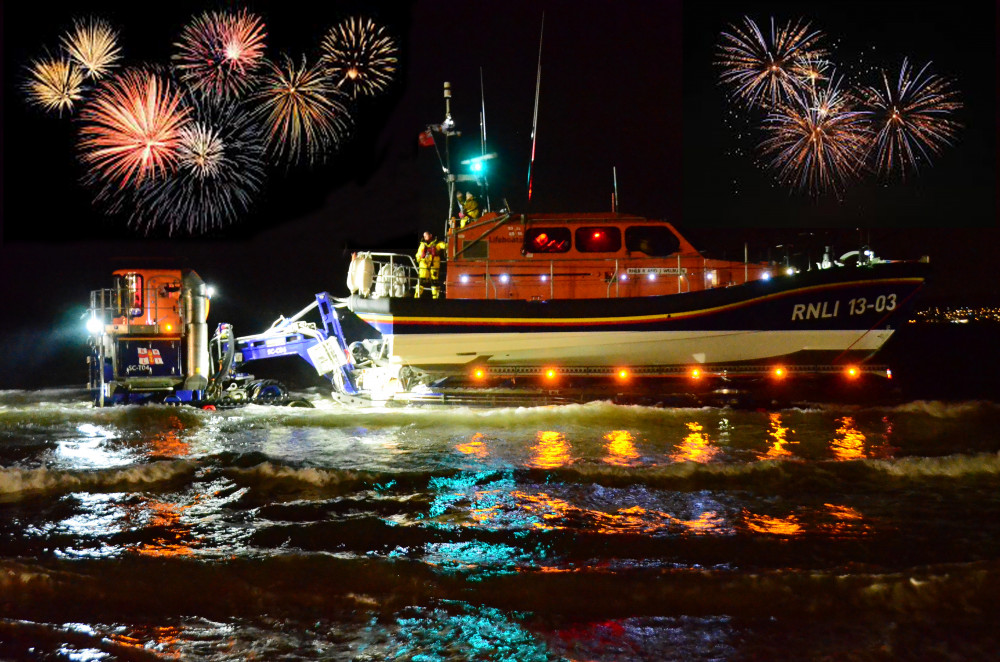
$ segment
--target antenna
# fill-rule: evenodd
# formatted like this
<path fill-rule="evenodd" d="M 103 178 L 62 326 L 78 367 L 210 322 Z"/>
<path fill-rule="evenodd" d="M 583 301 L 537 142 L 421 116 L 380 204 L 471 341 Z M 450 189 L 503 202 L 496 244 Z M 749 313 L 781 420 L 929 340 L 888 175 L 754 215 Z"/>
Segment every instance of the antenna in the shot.
<path fill-rule="evenodd" d="M 612 205 L 612 212 L 616 214 L 618 213 L 618 194 L 617 183 L 616 166 L 613 166 L 613 182 Z"/>
<path fill-rule="evenodd" d="M 528 175 L 528 201 L 530 202 L 532 194 L 532 168 L 535 157 L 535 153 L 537 134 L 537 122 L 540 92 L 541 64 L 541 59 L 544 28 L 544 12 L 543 12 L 540 32 L 536 82 L 536 93 L 534 107 L 532 131 L 531 135 L 532 143 L 531 157 L 529 162 Z"/>
<path fill-rule="evenodd" d="M 480 122 L 481 132 L 481 156 L 484 160 L 487 152 L 486 129 L 485 96 L 484 87 L 483 68 L 480 66 L 481 102 Z M 485 197 L 485 211 L 491 211 L 488 183 L 488 176 L 484 170 L 483 181 L 483 185 Z"/>

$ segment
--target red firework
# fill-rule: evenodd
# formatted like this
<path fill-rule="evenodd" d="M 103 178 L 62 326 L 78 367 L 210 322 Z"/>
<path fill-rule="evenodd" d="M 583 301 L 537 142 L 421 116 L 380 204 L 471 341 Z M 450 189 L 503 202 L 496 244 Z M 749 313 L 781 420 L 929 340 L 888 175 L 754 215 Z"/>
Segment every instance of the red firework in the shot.
<path fill-rule="evenodd" d="M 264 54 L 266 33 L 264 25 L 260 18 L 244 10 L 238 13 L 208 11 L 195 18 L 184 30 L 179 41 L 174 45 L 180 49 L 173 57 L 184 80 L 194 88 L 225 96 L 230 95 L 238 96 L 250 86 L 254 72 L 261 63 Z"/>
<path fill-rule="evenodd" d="M 94 177 L 122 189 L 129 185 L 139 186 L 145 179 L 161 176 L 173 170 L 177 163 L 182 131 L 188 123 L 188 109 L 182 106 L 180 92 L 172 88 L 167 81 L 155 73 L 133 69 L 122 72 L 102 86 L 81 113 L 82 125 L 79 144 L 83 161 L 91 167 Z"/>

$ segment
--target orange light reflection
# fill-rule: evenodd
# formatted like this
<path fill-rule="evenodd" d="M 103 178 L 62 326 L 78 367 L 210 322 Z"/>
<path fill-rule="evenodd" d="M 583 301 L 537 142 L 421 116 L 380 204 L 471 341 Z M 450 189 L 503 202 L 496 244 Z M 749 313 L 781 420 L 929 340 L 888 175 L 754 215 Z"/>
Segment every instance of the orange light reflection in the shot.
<path fill-rule="evenodd" d="M 464 454 L 473 456 L 480 460 L 485 459 L 488 455 L 488 449 L 483 440 L 487 437 L 481 433 L 475 433 L 469 441 L 456 446 L 456 450 Z"/>
<path fill-rule="evenodd" d="M 831 450 L 835 459 L 842 461 L 861 459 L 865 457 L 864 446 L 866 437 L 857 427 L 853 417 L 847 416 L 836 420 L 840 425 L 836 431 L 837 437 L 831 441 Z"/>
<path fill-rule="evenodd" d="M 757 515 L 744 510 L 744 517 L 748 528 L 757 533 L 773 535 L 792 536 L 798 535 L 802 533 L 802 527 L 795 516 L 790 515 L 784 518 L 772 517 L 764 515 Z"/>
<path fill-rule="evenodd" d="M 607 442 L 606 447 L 609 455 L 602 460 L 606 463 L 615 466 L 634 466 L 638 464 L 639 455 L 634 444 L 634 438 L 631 433 L 625 430 L 614 430 L 603 436 Z"/>
<path fill-rule="evenodd" d="M 187 428 L 177 416 L 171 416 L 168 422 L 170 427 L 166 430 L 157 433 L 152 437 L 151 442 L 152 448 L 157 455 L 169 457 L 182 457 L 190 454 L 191 450 L 190 445 L 182 439 L 180 433 Z"/>
<path fill-rule="evenodd" d="M 703 426 L 696 422 L 690 422 L 686 423 L 689 432 L 677 447 L 677 451 L 669 456 L 675 462 L 689 462 L 708 463 L 719 453 L 719 449 L 713 446 L 708 434 L 703 432 Z"/>
<path fill-rule="evenodd" d="M 153 514 L 147 526 L 154 527 L 161 527 L 166 530 L 165 535 L 156 538 L 151 542 L 141 544 L 135 547 L 134 551 L 142 556 L 163 557 L 181 557 L 194 555 L 195 549 L 186 543 L 194 541 L 194 537 L 191 533 L 190 526 L 181 523 L 181 515 L 183 511 L 191 507 L 194 503 L 184 506 L 167 502 L 149 501 L 145 506 Z"/>
<path fill-rule="evenodd" d="M 571 459 L 569 454 L 570 446 L 562 433 L 555 431 L 538 431 L 537 436 L 537 443 L 530 448 L 535 453 L 528 465 L 538 468 L 547 469 L 557 468 L 569 463 Z"/>
<path fill-rule="evenodd" d="M 782 426 L 781 413 L 769 413 L 769 423 L 768 436 L 771 443 L 770 447 L 764 455 L 764 459 L 779 459 L 793 456 L 793 453 L 786 447 L 790 444 L 798 443 L 787 440 L 787 436 L 789 432 L 789 428 Z"/>

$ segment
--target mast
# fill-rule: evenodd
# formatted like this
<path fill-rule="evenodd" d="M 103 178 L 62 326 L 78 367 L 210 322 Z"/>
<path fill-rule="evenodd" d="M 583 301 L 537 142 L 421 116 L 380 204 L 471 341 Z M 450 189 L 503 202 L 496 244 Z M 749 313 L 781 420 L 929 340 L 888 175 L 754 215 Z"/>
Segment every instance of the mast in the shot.
<path fill-rule="evenodd" d="M 486 125 L 485 98 L 483 70 L 480 66 L 481 105 L 480 117 L 481 139 L 481 159 L 485 160 L 487 152 Z M 483 189 L 485 200 L 485 212 L 491 211 L 488 182 L 488 178 L 487 169 L 483 170 Z"/>
<path fill-rule="evenodd" d="M 528 187 L 528 201 L 530 202 L 532 195 L 532 168 L 535 158 L 535 153 L 537 134 L 537 122 L 540 92 L 541 64 L 541 59 L 544 28 L 544 11 L 543 13 L 540 33 L 536 80 L 536 93 L 534 105 L 532 130 L 531 134 L 532 144 L 531 155 L 529 163 L 527 187 Z"/>

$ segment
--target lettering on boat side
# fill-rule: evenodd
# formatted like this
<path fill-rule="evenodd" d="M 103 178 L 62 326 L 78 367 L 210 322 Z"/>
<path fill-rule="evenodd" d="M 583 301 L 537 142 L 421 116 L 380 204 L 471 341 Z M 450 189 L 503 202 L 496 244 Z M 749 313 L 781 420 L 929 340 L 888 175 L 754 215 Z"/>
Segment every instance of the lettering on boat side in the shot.
<path fill-rule="evenodd" d="M 853 316 L 873 311 L 877 313 L 893 311 L 897 305 L 897 296 L 894 292 L 886 295 L 880 295 L 871 300 L 864 297 L 853 298 L 847 301 L 844 307 L 847 314 Z M 802 304 L 794 304 L 791 316 L 791 321 L 829 318 L 838 317 L 842 305 L 840 300 Z"/>
<path fill-rule="evenodd" d="M 642 267 L 640 268 L 629 268 L 625 271 L 630 275 L 657 274 L 668 275 L 682 275 L 687 273 L 687 268 L 667 267 Z"/>

